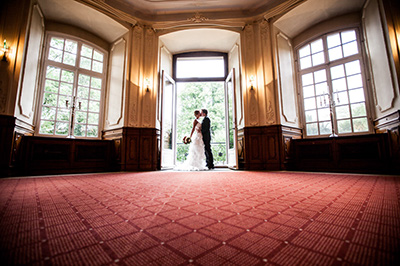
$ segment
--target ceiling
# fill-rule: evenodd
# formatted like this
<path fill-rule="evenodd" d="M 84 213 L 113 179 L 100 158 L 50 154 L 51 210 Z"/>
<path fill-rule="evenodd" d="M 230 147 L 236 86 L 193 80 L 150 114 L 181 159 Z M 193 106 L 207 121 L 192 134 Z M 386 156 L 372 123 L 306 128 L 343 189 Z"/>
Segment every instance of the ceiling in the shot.
<path fill-rule="evenodd" d="M 128 29 L 108 16 L 74 0 L 37 0 L 43 12 L 45 19 L 59 22 L 81 28 L 98 36 L 111 43 L 128 31 Z"/>
<path fill-rule="evenodd" d="M 94 8 L 81 3 L 84 2 L 93 6 L 106 6 L 115 13 L 114 17 L 127 16 L 134 21 L 137 17 L 143 23 L 154 26 L 160 21 L 170 21 L 187 20 L 197 12 L 217 21 L 223 21 L 229 19 L 234 19 L 244 21 L 252 19 L 255 14 L 265 14 L 269 9 L 289 0 L 38 0 L 46 19 L 79 27 L 92 33 L 111 43 L 130 30 L 112 18 L 98 11 Z M 274 22 L 276 26 L 290 37 L 294 37 L 311 26 L 330 18 L 344 14 L 361 10 L 365 0 L 306 0 Z M 225 51 L 229 50 L 237 39 L 238 34 L 229 31 L 206 29 L 200 29 L 190 31 L 186 30 L 174 32 L 161 37 L 172 53 L 193 50 L 204 50 Z M 203 26 L 200 22 L 196 26 Z"/>
<path fill-rule="evenodd" d="M 194 29 L 177 31 L 164 35 L 160 36 L 160 39 L 171 53 L 175 54 L 183 52 L 196 51 L 208 51 L 229 52 L 232 48 L 240 36 L 239 33 L 227 30 L 217 29 Z"/>
<path fill-rule="evenodd" d="M 289 37 L 294 38 L 300 33 L 312 26 L 318 23 L 328 19 L 353 12 L 360 11 L 364 4 L 365 0 L 309 0 L 290 11 L 277 20 L 274 24 Z"/>
<path fill-rule="evenodd" d="M 206 14 L 214 19 L 219 18 L 240 18 L 249 17 L 260 14 L 277 5 L 286 1 L 284 0 L 105 0 L 105 3 L 117 9 L 122 10 L 140 19 L 151 21 L 162 21 L 175 20 L 184 17 L 190 17 L 197 12 Z"/>

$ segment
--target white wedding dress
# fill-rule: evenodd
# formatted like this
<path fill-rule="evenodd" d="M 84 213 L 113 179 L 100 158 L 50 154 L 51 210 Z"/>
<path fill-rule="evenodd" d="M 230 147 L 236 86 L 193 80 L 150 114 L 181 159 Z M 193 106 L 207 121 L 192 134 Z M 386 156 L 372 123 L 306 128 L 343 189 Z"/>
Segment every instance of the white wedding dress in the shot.
<path fill-rule="evenodd" d="M 188 171 L 195 171 L 208 170 L 208 169 L 205 165 L 205 155 L 204 144 L 201 131 L 201 121 L 197 120 L 198 122 L 195 127 L 195 129 L 192 136 L 188 154 L 186 161 L 180 165 L 174 168 L 175 170 Z"/>

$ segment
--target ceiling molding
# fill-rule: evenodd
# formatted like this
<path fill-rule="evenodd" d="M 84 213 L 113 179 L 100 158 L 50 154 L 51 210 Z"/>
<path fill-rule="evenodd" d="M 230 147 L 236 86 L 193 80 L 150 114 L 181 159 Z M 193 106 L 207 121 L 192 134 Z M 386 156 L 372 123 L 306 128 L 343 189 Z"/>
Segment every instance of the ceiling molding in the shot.
<path fill-rule="evenodd" d="M 264 19 L 267 20 L 271 19 L 271 18 L 279 15 L 290 10 L 307 1 L 308 0 L 289 0 L 269 10 L 263 14 Z"/>
<path fill-rule="evenodd" d="M 106 4 L 104 0 L 74 0 L 76 1 L 91 7 L 102 13 L 111 17 L 117 20 L 118 21 L 122 21 L 130 24 L 133 26 L 137 24 L 138 20 L 132 16 L 118 9 L 114 8 L 107 4 Z"/>
<path fill-rule="evenodd" d="M 198 14 L 197 17 L 190 17 L 185 20 L 169 22 L 161 22 L 153 23 L 151 26 L 156 30 L 163 30 L 176 28 L 193 27 L 211 27 L 218 26 L 216 27 L 238 28 L 243 28 L 246 24 L 245 22 L 236 20 L 222 20 L 210 19 L 201 15 L 200 16 L 200 20 Z"/>

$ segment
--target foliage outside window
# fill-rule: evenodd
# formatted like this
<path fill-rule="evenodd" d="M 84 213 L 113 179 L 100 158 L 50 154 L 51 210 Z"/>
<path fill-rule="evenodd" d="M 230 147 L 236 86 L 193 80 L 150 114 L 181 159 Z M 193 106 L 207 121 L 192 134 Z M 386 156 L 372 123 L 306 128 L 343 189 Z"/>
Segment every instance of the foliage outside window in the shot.
<path fill-rule="evenodd" d="M 298 49 L 299 67 L 302 101 L 304 111 L 305 131 L 307 136 L 322 136 L 332 134 L 332 128 L 331 117 L 333 118 L 334 132 L 339 135 L 344 134 L 350 134 L 368 132 L 369 128 L 363 78 L 363 65 L 359 42 L 357 38 L 357 32 L 353 29 L 325 35 L 303 46 Z"/>
<path fill-rule="evenodd" d="M 40 119 L 38 133 L 43 135 L 81 137 L 95 138 L 99 137 L 99 132 L 103 90 L 105 77 L 104 71 L 105 61 L 105 53 L 99 49 L 82 41 L 71 38 L 58 36 L 49 36 L 47 46 L 47 52 L 44 65 L 43 88 L 41 107 L 39 114 Z"/>

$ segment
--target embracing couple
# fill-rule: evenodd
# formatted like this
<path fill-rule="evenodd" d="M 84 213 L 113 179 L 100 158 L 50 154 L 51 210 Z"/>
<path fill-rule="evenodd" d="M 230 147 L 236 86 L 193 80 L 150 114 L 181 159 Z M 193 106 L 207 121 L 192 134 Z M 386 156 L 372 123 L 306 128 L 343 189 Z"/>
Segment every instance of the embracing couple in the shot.
<path fill-rule="evenodd" d="M 210 140 L 211 142 L 210 121 L 207 115 L 208 111 L 205 109 L 201 109 L 201 111 L 197 110 L 194 111 L 195 118 L 193 122 L 193 125 L 190 136 L 191 139 L 188 156 L 185 162 L 181 165 L 180 165 L 175 169 L 179 170 L 183 170 L 196 171 L 201 170 L 214 169 L 213 155 L 211 149 Z M 200 117 L 204 117 L 202 121 L 200 121 Z"/>

